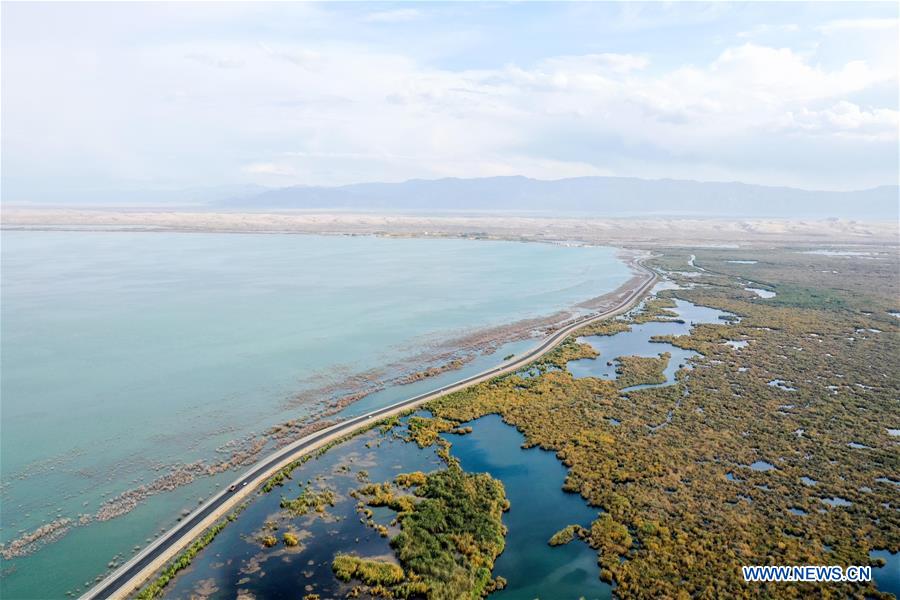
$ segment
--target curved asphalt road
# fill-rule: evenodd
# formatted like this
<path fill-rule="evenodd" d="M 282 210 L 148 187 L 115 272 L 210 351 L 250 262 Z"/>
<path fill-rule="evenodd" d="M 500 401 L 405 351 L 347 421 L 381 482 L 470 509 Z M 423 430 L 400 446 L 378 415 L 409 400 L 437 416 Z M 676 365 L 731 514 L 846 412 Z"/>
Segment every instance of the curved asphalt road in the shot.
<path fill-rule="evenodd" d="M 309 435 L 277 451 L 252 467 L 235 482 L 236 490 L 232 492 L 226 489 L 217 494 L 141 552 L 83 595 L 82 600 L 97 600 L 111 598 L 123 598 L 162 565 L 154 564 L 185 547 L 212 523 L 203 523 L 225 509 L 237 505 L 239 500 L 246 496 L 275 472 L 294 460 L 336 438 L 350 433 L 361 426 L 383 417 L 411 408 L 426 401 L 499 375 L 515 371 L 545 354 L 578 328 L 595 321 L 601 320 L 625 311 L 654 285 L 657 279 L 656 275 L 637 261 L 636 265 L 649 275 L 648 279 L 615 308 L 596 315 L 579 319 L 550 336 L 537 347 L 513 361 L 469 377 L 449 385 L 347 420 Z M 202 523 L 204 528 L 194 532 Z"/>

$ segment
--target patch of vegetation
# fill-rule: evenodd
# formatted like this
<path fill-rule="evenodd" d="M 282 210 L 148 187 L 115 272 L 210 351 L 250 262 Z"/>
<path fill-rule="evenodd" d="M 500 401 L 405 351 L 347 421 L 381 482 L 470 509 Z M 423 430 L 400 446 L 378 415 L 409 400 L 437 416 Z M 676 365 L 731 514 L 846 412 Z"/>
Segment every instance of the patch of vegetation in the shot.
<path fill-rule="evenodd" d="M 617 375 L 616 384 L 620 389 L 644 384 L 661 384 L 667 380 L 664 372 L 672 355 L 668 352 L 664 352 L 657 357 L 623 356 L 616 359 L 616 371 Z"/>
<path fill-rule="evenodd" d="M 392 429 L 400 423 L 400 415 L 394 415 L 383 420 L 379 426 L 380 433 L 386 433 Z"/>
<path fill-rule="evenodd" d="M 547 543 L 551 546 L 565 545 L 572 541 L 577 537 L 582 537 L 588 534 L 581 525 L 568 525 L 554 534 Z"/>
<path fill-rule="evenodd" d="M 607 319 L 592 323 L 581 328 L 577 331 L 579 336 L 609 336 L 628 331 L 630 331 L 631 327 L 630 323 L 624 320 L 617 319 L 613 320 Z"/>
<path fill-rule="evenodd" d="M 566 365 L 569 361 L 586 358 L 595 358 L 600 355 L 591 345 L 578 342 L 574 336 L 569 336 L 560 344 L 540 358 L 529 365 L 526 369 L 537 369 L 542 373 L 552 370 L 557 370 L 564 369 Z"/>
<path fill-rule="evenodd" d="M 791 306 L 802 308 L 835 309 L 841 309 L 847 306 L 846 302 L 840 293 L 835 291 L 811 288 L 784 283 L 776 287 L 776 297 L 766 300 L 774 305 Z"/>
<path fill-rule="evenodd" d="M 329 489 L 325 489 L 317 491 L 307 487 L 303 489 L 298 497 L 294 499 L 282 498 L 280 505 L 281 508 L 286 510 L 294 516 L 301 516 L 307 514 L 311 509 L 318 513 L 324 513 L 327 506 L 334 506 L 335 502 L 335 495 L 333 491 Z"/>
<path fill-rule="evenodd" d="M 424 485 L 427 481 L 427 475 L 420 471 L 409 473 L 403 473 L 396 476 L 395 481 L 401 487 L 407 488 Z"/>
<path fill-rule="evenodd" d="M 494 560 L 504 549 L 505 527 L 502 523 L 502 513 L 509 507 L 502 484 L 486 474 L 467 474 L 454 465 L 447 469 L 429 474 L 426 481 L 416 492 L 423 499 L 415 505 L 415 509 L 400 520 L 401 532 L 391 542 L 401 563 L 428 583 L 430 590 L 440 588 L 442 597 L 481 597 L 490 583 Z"/>
<path fill-rule="evenodd" d="M 384 561 L 362 558 L 347 554 L 337 554 L 333 560 L 332 567 L 336 577 L 345 582 L 354 579 L 360 580 L 368 585 L 374 585 L 393 586 L 405 580 L 404 570 L 399 565 Z"/>
<path fill-rule="evenodd" d="M 353 493 L 357 497 L 365 497 L 367 506 L 377 507 L 382 506 L 390 508 L 399 513 L 407 513 L 413 510 L 415 503 L 413 498 L 408 494 L 403 493 L 390 483 L 386 482 L 384 483 L 376 483 L 367 485 L 360 488 Z"/>
<path fill-rule="evenodd" d="M 357 558 L 339 554 L 333 568 L 340 579 L 359 579 L 370 586 L 380 586 L 378 594 L 385 597 L 405 598 L 420 595 L 430 598 L 479 598 L 506 585 L 502 578 L 493 579 L 491 573 L 494 561 L 504 548 L 505 527 L 502 523 L 502 513 L 509 508 L 502 484 L 486 474 L 469 474 L 462 471 L 457 464 L 451 463 L 447 469 L 426 474 L 419 472 L 399 475 L 394 481 L 403 488 L 414 488 L 415 501 L 391 483 L 373 484 L 357 490 L 369 506 L 388 506 L 398 511 L 399 533 L 390 542 L 403 568 L 395 566 L 394 574 L 402 575 L 389 582 L 378 578 L 367 579 L 359 574 Z"/>
<path fill-rule="evenodd" d="M 417 416 L 410 416 L 407 421 L 407 427 L 410 438 L 416 442 L 421 447 L 427 447 L 432 445 L 436 441 L 440 433 L 449 431 L 457 427 L 457 423 L 441 419 L 435 419 Z"/>
<path fill-rule="evenodd" d="M 299 545 L 299 540 L 296 534 L 289 532 L 285 532 L 282 539 L 285 546 L 291 547 L 295 547 Z"/>
<path fill-rule="evenodd" d="M 670 310 L 678 305 L 671 298 L 655 297 L 646 301 L 643 305 L 641 310 L 637 312 L 632 319 L 632 322 L 638 324 L 655 321 L 678 320 L 679 316 L 677 312 Z"/>

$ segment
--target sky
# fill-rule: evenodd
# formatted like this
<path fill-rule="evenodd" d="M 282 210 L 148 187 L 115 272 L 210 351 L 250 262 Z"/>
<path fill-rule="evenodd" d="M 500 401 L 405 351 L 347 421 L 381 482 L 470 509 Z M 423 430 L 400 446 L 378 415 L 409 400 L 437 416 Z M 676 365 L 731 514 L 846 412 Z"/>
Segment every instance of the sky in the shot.
<path fill-rule="evenodd" d="M 521 175 L 543 179 L 598 175 L 730 181 L 820 189 L 856 189 L 898 183 L 898 14 L 900 3 L 375 3 L 2 3 L 2 200 L 74 202 L 138 190 L 158 191 L 229 186 L 332 185 L 425 178 Z"/>

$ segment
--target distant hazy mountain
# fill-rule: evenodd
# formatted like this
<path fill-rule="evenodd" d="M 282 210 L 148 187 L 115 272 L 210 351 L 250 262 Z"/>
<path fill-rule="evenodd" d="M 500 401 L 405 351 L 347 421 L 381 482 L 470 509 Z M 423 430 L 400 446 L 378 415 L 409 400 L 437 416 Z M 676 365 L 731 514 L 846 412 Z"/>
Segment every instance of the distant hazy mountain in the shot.
<path fill-rule="evenodd" d="M 734 183 L 702 182 L 679 180 L 648 180 L 613 177 L 584 177 L 547 181 L 516 176 L 470 179 L 412 180 L 400 183 L 369 183 L 332 187 L 295 186 L 221 201 L 216 206 L 245 209 L 303 209 L 380 210 L 422 212 L 455 212 L 462 211 L 563 213 L 614 216 L 643 215 L 821 218 L 889 219 L 898 217 L 898 186 L 885 186 L 859 191 L 843 192 L 815 191 Z"/>

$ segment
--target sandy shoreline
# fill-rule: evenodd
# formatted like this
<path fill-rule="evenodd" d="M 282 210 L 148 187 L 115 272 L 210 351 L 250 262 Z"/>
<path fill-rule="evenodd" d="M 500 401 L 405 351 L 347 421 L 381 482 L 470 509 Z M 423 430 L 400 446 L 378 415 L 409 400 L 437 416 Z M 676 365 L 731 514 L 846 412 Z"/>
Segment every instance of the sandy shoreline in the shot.
<path fill-rule="evenodd" d="M 84 209 L 5 207 L 0 216 L 0 227 L 6 230 L 59 230 L 240 233 L 285 233 L 459 237 L 529 241 L 562 242 L 573 241 L 592 244 L 644 246 L 663 243 L 673 245 L 703 244 L 722 245 L 776 243 L 799 243 L 896 244 L 900 230 L 896 221 L 862 221 L 835 219 L 707 219 L 696 217 L 671 217 L 599 218 L 592 216 L 555 217 L 508 215 L 419 215 L 335 212 L 210 212 L 156 209 Z"/>

